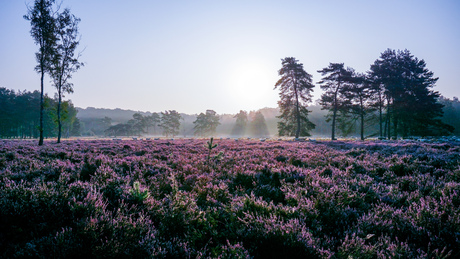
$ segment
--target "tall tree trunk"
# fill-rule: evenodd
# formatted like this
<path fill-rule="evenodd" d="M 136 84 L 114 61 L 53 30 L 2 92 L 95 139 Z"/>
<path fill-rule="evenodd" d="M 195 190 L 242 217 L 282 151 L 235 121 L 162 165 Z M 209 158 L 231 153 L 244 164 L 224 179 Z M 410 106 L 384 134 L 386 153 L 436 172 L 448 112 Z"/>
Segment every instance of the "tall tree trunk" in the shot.
<path fill-rule="evenodd" d="M 57 143 L 60 143 L 61 141 L 62 124 L 61 119 L 61 105 L 62 97 L 61 90 L 62 92 L 61 85 L 59 85 L 58 88 L 58 105 L 57 109 L 58 127 L 58 134 Z"/>
<path fill-rule="evenodd" d="M 361 125 L 360 130 L 361 136 L 361 140 L 364 140 L 364 107 L 362 98 L 360 98 L 360 113 Z"/>
<path fill-rule="evenodd" d="M 333 114 L 332 125 L 332 129 L 331 140 L 335 140 L 335 129 L 336 119 L 337 109 L 337 105 L 335 101 L 334 106 Z"/>
<path fill-rule="evenodd" d="M 45 75 L 43 64 L 41 67 L 41 83 L 40 102 L 40 114 L 39 125 L 39 141 L 38 145 L 40 146 L 43 145 L 44 137 L 43 131 L 44 125 L 44 82 L 44 73 Z"/>
<path fill-rule="evenodd" d="M 394 139 L 397 139 L 398 133 L 398 118 L 396 115 L 394 119 L 393 118 L 394 133 Z"/>
<path fill-rule="evenodd" d="M 299 138 L 300 134 L 300 129 L 301 125 L 300 120 L 300 112 L 299 105 L 298 94 L 297 89 L 296 80 L 294 80 L 294 85 L 296 101 L 296 109 L 297 125 L 296 134 L 295 138 Z"/>
<path fill-rule="evenodd" d="M 335 135 L 335 131 L 336 119 L 338 107 L 337 98 L 338 92 L 340 88 L 341 84 L 341 83 L 339 80 L 337 88 L 335 92 L 334 99 L 334 108 L 333 112 L 332 127 L 331 140 L 336 140 Z"/>
<path fill-rule="evenodd" d="M 391 101 L 387 100 L 387 113 L 386 118 L 387 116 L 386 120 L 387 120 L 386 124 L 387 132 L 387 138 L 390 139 L 391 139 L 391 115 L 390 106 L 390 102 Z"/>
<path fill-rule="evenodd" d="M 379 135 L 381 139 L 384 135 L 383 134 L 383 128 L 382 130 L 383 122 L 383 106 L 384 104 L 381 96 L 379 92 Z"/>

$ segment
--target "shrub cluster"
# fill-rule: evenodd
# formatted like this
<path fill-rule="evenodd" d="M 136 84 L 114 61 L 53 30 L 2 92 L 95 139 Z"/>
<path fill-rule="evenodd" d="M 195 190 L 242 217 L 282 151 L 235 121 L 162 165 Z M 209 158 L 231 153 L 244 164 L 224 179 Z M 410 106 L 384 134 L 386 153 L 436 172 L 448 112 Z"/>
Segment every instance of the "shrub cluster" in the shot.
<path fill-rule="evenodd" d="M 219 153 L 219 159 L 209 160 L 210 152 L 203 145 L 203 140 L 100 141 L 68 141 L 60 144 L 48 143 L 40 147 L 29 141 L 0 141 L 0 257 L 7 258 L 174 258 L 431 258 L 460 258 L 460 143 L 370 142 L 308 142 L 215 140 L 218 145 L 212 152 Z"/>

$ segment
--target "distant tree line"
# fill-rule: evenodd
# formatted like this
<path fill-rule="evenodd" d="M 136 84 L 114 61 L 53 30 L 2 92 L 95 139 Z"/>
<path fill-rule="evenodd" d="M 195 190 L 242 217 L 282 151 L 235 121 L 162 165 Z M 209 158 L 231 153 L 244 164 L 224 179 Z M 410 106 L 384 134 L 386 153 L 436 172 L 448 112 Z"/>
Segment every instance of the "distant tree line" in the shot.
<path fill-rule="evenodd" d="M 241 137 L 245 136 L 250 137 L 259 137 L 263 138 L 271 136 L 270 135 L 265 118 L 261 111 L 251 111 L 248 116 L 248 112 L 241 110 L 234 117 L 236 121 L 232 129 L 231 135 L 234 137 Z"/>
<path fill-rule="evenodd" d="M 453 126 L 454 128 L 453 135 L 458 136 L 460 136 L 460 102 L 458 98 L 454 97 L 451 99 L 446 98 L 441 96 L 438 101 L 444 106 L 443 109 L 444 114 L 442 120 L 445 124 L 448 124 Z"/>
<path fill-rule="evenodd" d="M 166 136 L 158 123 L 162 113 L 146 113 L 117 109 L 88 109 L 74 108 L 70 101 L 65 101 L 62 106 L 70 104 L 71 115 L 78 112 L 77 116 L 70 115 L 73 121 L 71 128 L 66 125 L 63 129 L 63 137 L 72 136 L 135 136 L 139 133 L 143 136 Z M 38 122 L 39 92 L 17 92 L 1 88 L 0 112 L 5 116 L 1 116 L 0 126 L 2 130 L 1 138 L 23 138 L 38 137 Z M 219 124 L 212 135 L 203 135 L 202 137 L 218 136 L 239 137 L 267 137 L 276 135 L 277 129 L 277 124 L 280 120 L 275 117 L 280 115 L 279 108 L 265 108 L 257 111 L 241 111 L 236 114 L 215 114 L 219 119 Z M 322 110 L 320 105 L 309 105 L 309 120 L 317 126 L 311 131 L 311 135 L 317 137 L 331 136 L 331 121 L 327 122 L 324 118 L 328 115 L 328 110 Z M 460 102 L 457 98 L 449 99 L 441 96 L 438 101 L 444 105 L 442 121 L 455 127 L 453 135 L 460 136 Z M 200 137 L 193 128 L 198 117 L 197 115 L 180 114 L 184 120 L 180 120 L 180 128 L 175 130 L 182 136 L 195 136 Z M 55 105 L 57 100 L 46 97 L 45 129 L 52 129 L 49 133 L 45 134 L 46 138 L 56 136 L 57 129 L 50 126 L 53 122 L 48 118 L 55 118 L 55 107 L 49 107 L 48 104 Z M 359 123 L 355 123 L 345 131 L 339 128 L 337 134 L 344 137 L 360 137 L 360 127 Z M 25 132 L 27 127 L 35 129 L 35 135 L 28 133 L 18 134 L 16 129 L 11 133 L 5 134 L 5 128 L 17 129 L 11 124 L 12 120 L 24 122 L 21 130 Z M 374 122 L 366 125 L 365 132 L 374 133 L 374 137 L 378 137 L 379 127 L 377 121 L 378 113 L 374 112 L 373 118 Z M 5 96 L 9 96 L 12 91 L 19 100 L 14 101 L 18 106 L 6 100 Z M 131 128 L 135 125 L 145 125 L 140 131 Z M 118 124 L 122 124 L 111 129 L 120 128 L 114 132 L 105 130 Z M 34 104 L 36 108 L 35 112 L 36 117 L 32 116 Z M 139 118 L 143 118 L 144 122 L 139 122 Z M 67 125 L 67 118 L 63 123 Z M 154 120 L 150 125 L 149 120 Z M 134 116 L 135 112 L 140 114 Z"/>
<path fill-rule="evenodd" d="M 145 134 L 151 134 L 156 135 L 159 128 L 163 135 L 167 137 L 173 137 L 179 134 L 180 125 L 180 121 L 182 117 L 177 111 L 173 110 L 162 112 L 160 114 L 156 113 L 149 115 L 143 115 L 139 113 L 135 113 L 132 118 L 126 123 L 120 123 L 109 127 L 105 130 L 105 134 L 109 136 L 141 136 Z M 153 129 L 153 132 L 150 130 Z"/>
<path fill-rule="evenodd" d="M 20 91 L 16 92 L 5 88 L 0 88 L 0 138 L 38 138 L 40 134 L 39 128 L 40 98 L 40 91 L 31 92 L 25 91 Z M 62 132 L 64 137 L 74 136 L 78 136 L 80 131 L 80 122 L 77 116 L 77 111 L 70 101 L 63 101 L 61 104 L 61 122 Z M 57 113 L 56 111 L 58 100 L 50 98 L 46 94 L 44 97 L 44 115 L 43 119 L 44 133 L 44 138 L 57 137 L 59 131 L 58 126 Z"/>
<path fill-rule="evenodd" d="M 140 113 L 136 113 L 125 123 L 119 123 L 111 126 L 111 119 L 107 117 L 97 119 L 83 120 L 82 127 L 90 129 L 92 135 L 98 135 L 104 127 L 103 135 L 116 137 L 121 136 L 137 136 L 150 135 L 148 136 L 162 135 L 166 137 L 173 137 L 178 136 L 181 128 L 185 130 L 182 124 L 183 116 L 174 110 L 157 113 L 153 113 L 149 115 L 144 115 Z M 249 113 L 241 111 L 233 117 L 236 118 L 236 122 L 233 126 L 232 132 L 228 135 L 235 137 L 269 137 L 270 135 L 264 115 L 259 111 L 253 111 Z M 196 137 L 211 137 L 217 135 L 217 127 L 221 124 L 219 115 L 213 110 L 206 110 L 206 112 L 196 115 L 193 124 L 193 135 Z"/>
<path fill-rule="evenodd" d="M 328 111 L 325 122 L 331 122 L 331 139 L 335 141 L 338 129 L 345 136 L 350 134 L 359 127 L 359 137 L 363 140 L 368 136 L 378 136 L 380 139 L 417 136 L 433 136 L 448 135 L 454 133 L 454 127 L 443 119 L 443 104 L 439 93 L 432 90 L 438 78 L 433 77 L 433 73 L 427 69 L 425 61 L 414 57 L 408 50 L 398 51 L 387 49 L 371 66 L 367 73 L 358 73 L 353 68 L 345 67 L 343 63 L 331 63 L 326 67 L 318 71 L 323 77 L 318 83 L 323 91 L 321 98 L 319 102 L 323 109 Z M 308 118 L 309 111 L 307 109 L 313 87 L 311 80 L 311 75 L 304 71 L 301 63 L 290 56 L 282 60 L 282 67 L 279 71 L 280 78 L 274 87 L 280 89 L 280 101 L 278 102 L 280 111 L 278 130 L 279 136 L 309 136 L 315 125 Z M 378 132 L 365 135 L 365 130 L 370 128 L 374 125 L 378 125 Z"/>

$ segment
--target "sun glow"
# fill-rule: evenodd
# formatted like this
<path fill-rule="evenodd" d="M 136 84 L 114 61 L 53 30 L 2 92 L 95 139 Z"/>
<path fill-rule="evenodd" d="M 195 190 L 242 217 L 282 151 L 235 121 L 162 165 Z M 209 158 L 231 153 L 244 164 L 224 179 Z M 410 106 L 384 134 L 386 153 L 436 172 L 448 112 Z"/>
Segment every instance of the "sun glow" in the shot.
<path fill-rule="evenodd" d="M 229 79 L 227 82 L 228 97 L 232 99 L 240 109 L 250 110 L 254 110 L 266 107 L 272 107 L 276 105 L 276 94 L 273 88 L 276 81 L 276 69 L 271 68 L 262 62 L 254 60 L 247 60 L 235 63 L 229 70 Z"/>

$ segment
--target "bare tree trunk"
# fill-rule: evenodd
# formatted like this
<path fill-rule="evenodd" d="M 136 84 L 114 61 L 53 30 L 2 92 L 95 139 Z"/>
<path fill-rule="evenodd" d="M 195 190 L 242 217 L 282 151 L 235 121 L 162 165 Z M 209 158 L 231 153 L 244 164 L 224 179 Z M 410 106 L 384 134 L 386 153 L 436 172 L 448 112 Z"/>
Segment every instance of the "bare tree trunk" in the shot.
<path fill-rule="evenodd" d="M 360 111 L 361 123 L 361 127 L 360 131 L 361 135 L 361 140 L 364 140 L 364 112 L 363 101 L 361 97 L 360 100 Z"/>
<path fill-rule="evenodd" d="M 300 134 L 300 129 L 301 125 L 300 120 L 300 113 L 299 104 L 297 88 L 296 81 L 294 78 L 294 86 L 296 101 L 296 105 L 297 123 L 296 136 L 294 137 L 299 138 Z"/>
<path fill-rule="evenodd" d="M 333 116 L 332 123 L 332 131 L 331 140 L 335 140 L 335 128 L 336 120 L 337 106 L 335 102 L 334 104 Z"/>
<path fill-rule="evenodd" d="M 335 90 L 334 103 L 333 117 L 332 122 L 332 133 L 331 140 L 336 140 L 335 136 L 335 132 L 336 118 L 338 106 L 337 102 L 337 98 L 338 92 L 340 88 L 341 83 L 339 80 L 338 85 L 336 91 Z"/>
<path fill-rule="evenodd" d="M 394 139 L 397 139 L 398 134 L 397 129 L 398 131 L 398 118 L 395 116 L 394 120 L 393 118 L 394 133 Z"/>
<path fill-rule="evenodd" d="M 44 82 L 44 74 L 45 74 L 43 66 L 41 66 L 41 83 L 40 102 L 40 107 L 39 132 L 39 141 L 38 145 L 40 146 L 43 145 L 44 137 L 43 131 L 44 125 Z"/>
<path fill-rule="evenodd" d="M 387 122 L 386 126 L 387 130 L 387 135 L 388 139 L 391 139 L 391 125 L 390 106 L 390 102 L 388 99 L 387 104 Z"/>
<path fill-rule="evenodd" d="M 379 91 L 379 135 L 381 139 L 384 135 L 382 127 L 383 125 L 383 105 L 384 105 L 381 94 Z"/>
<path fill-rule="evenodd" d="M 61 141 L 62 124 L 61 121 L 61 107 L 62 97 L 61 90 L 62 92 L 61 85 L 59 85 L 58 88 L 58 105 L 57 109 L 58 125 L 58 134 L 57 143 L 60 143 Z"/>

